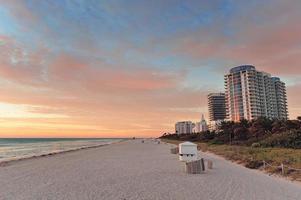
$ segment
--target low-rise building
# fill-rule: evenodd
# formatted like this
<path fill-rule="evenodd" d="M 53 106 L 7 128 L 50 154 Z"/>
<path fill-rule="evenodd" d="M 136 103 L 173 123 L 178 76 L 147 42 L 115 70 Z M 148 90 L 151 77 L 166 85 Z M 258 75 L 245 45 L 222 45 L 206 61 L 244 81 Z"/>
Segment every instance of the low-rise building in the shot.
<path fill-rule="evenodd" d="M 180 121 L 182 122 L 177 122 L 175 125 L 175 133 L 179 135 L 182 134 L 188 134 L 193 133 L 193 129 L 195 125 L 195 124 L 190 121 Z"/>
<path fill-rule="evenodd" d="M 223 121 L 226 121 L 224 120 L 216 120 L 214 121 L 210 121 L 208 127 L 210 131 L 214 131 L 218 132 Z"/>

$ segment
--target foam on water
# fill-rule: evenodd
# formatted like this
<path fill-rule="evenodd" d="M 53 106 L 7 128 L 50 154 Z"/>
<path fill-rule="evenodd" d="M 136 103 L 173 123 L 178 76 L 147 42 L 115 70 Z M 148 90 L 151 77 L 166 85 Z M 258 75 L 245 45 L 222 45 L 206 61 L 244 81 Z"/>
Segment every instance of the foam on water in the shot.
<path fill-rule="evenodd" d="M 89 147 L 108 144 L 115 142 L 121 141 L 123 139 L 112 139 L 108 138 L 104 139 L 94 138 L 85 139 L 79 138 L 4 138 L 0 140 L 0 162 L 18 159 L 30 157 L 44 155 L 46 154 L 67 151 L 81 148 L 85 147 Z"/>

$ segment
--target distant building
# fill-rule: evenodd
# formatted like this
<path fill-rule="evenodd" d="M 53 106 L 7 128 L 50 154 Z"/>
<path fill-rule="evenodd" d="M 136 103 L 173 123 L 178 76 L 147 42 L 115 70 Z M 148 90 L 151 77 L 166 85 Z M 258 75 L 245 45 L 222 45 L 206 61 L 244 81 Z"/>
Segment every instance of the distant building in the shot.
<path fill-rule="evenodd" d="M 211 130 L 212 131 L 217 129 L 221 122 L 225 120 L 226 118 L 226 108 L 225 93 L 210 93 L 208 96 L 208 100 L 209 118 L 209 130 Z"/>
<path fill-rule="evenodd" d="M 232 68 L 229 73 L 225 75 L 225 88 L 226 92 L 225 95 L 226 103 L 227 119 L 233 121 L 239 121 L 243 119 L 251 120 L 255 119 L 259 117 L 266 117 L 272 119 L 287 119 L 288 117 L 286 92 L 285 83 L 281 81 L 278 77 L 271 77 L 271 75 L 265 72 L 261 72 L 256 70 L 254 66 L 250 65 L 244 65 Z"/>
<path fill-rule="evenodd" d="M 287 101 L 286 88 L 285 83 L 280 80 L 280 78 L 276 77 L 272 77 L 272 86 L 275 86 L 275 93 L 276 101 L 273 102 L 277 102 L 277 106 L 276 111 L 277 109 L 276 113 L 278 114 L 278 119 L 288 119 L 288 114 Z"/>
<path fill-rule="evenodd" d="M 196 122 L 193 130 L 194 133 L 198 133 L 207 131 L 208 129 L 207 123 L 205 119 L 204 120 L 204 116 L 203 114 L 200 122 Z"/>
<path fill-rule="evenodd" d="M 200 129 L 201 125 L 201 122 L 196 122 L 194 123 L 195 125 L 192 131 L 194 133 L 198 133 L 202 131 L 200 131 L 201 127 Z"/>
<path fill-rule="evenodd" d="M 193 133 L 193 129 L 195 125 L 195 124 L 190 121 L 184 121 L 180 122 L 177 122 L 175 125 L 175 133 L 179 135 L 182 134 L 188 134 Z"/>
<path fill-rule="evenodd" d="M 218 132 L 221 125 L 223 121 L 226 121 L 224 120 L 217 120 L 215 121 L 210 121 L 208 127 L 209 130 L 212 131 L 217 131 Z"/>

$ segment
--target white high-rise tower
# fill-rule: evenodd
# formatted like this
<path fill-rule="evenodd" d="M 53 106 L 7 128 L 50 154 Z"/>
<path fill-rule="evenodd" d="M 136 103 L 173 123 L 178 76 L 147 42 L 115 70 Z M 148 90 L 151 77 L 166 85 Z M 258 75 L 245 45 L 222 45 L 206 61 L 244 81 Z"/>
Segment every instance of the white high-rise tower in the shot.
<path fill-rule="evenodd" d="M 226 105 L 227 119 L 233 121 L 239 121 L 243 119 L 251 120 L 260 117 L 266 117 L 272 119 L 288 119 L 287 103 L 285 83 L 281 81 L 278 77 L 273 77 L 269 74 L 264 72 L 257 71 L 254 66 L 250 65 L 244 65 L 242 66 L 235 67 L 230 70 L 230 73 L 225 75 L 225 93 Z"/>

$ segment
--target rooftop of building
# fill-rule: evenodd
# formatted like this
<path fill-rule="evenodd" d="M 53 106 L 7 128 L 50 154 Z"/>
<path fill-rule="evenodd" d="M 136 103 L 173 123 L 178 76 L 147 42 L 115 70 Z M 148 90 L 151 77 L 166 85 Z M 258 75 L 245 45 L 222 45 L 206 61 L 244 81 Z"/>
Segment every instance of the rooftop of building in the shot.
<path fill-rule="evenodd" d="M 176 124 L 185 123 L 192 123 L 192 121 L 178 121 L 180 122 L 176 122 Z"/>
<path fill-rule="evenodd" d="M 251 65 L 241 65 L 230 69 L 230 73 L 236 73 L 241 71 L 256 70 L 255 66 Z"/>
<path fill-rule="evenodd" d="M 225 96 L 225 93 L 221 92 L 217 93 L 210 93 L 209 92 L 208 97 L 215 96 Z"/>
<path fill-rule="evenodd" d="M 280 78 L 278 77 L 273 77 L 271 78 L 275 81 L 280 81 Z"/>

